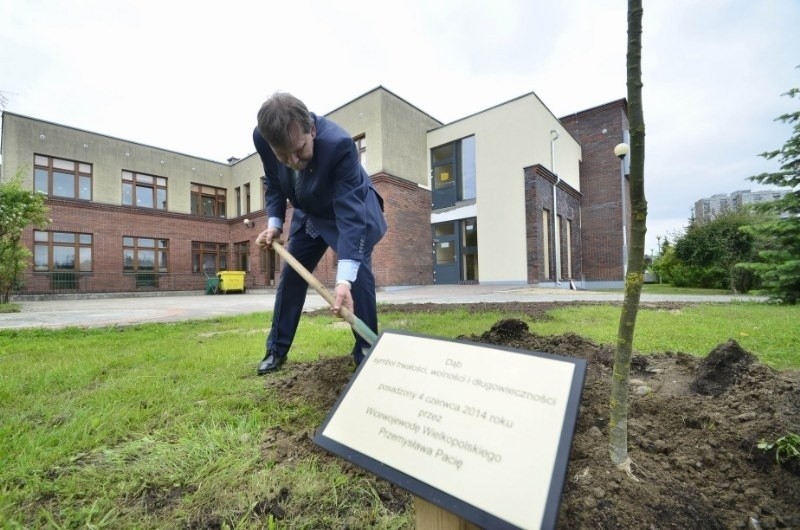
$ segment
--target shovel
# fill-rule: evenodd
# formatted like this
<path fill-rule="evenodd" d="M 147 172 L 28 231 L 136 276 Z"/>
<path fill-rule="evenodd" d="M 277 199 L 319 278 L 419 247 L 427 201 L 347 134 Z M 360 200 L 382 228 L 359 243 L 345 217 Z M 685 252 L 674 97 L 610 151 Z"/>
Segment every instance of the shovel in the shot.
<path fill-rule="evenodd" d="M 417 527 L 441 530 L 451 530 L 458 529 L 477 530 L 478 527 L 415 495 L 415 506 L 417 513 Z M 331 293 L 278 241 L 273 239 L 272 248 L 333 307 L 335 300 Z M 354 315 L 349 309 L 342 307 L 340 311 L 341 317 L 350 324 L 353 330 L 373 347 L 377 340 L 377 335 L 361 320 Z"/>
<path fill-rule="evenodd" d="M 326 300 L 330 306 L 333 306 L 335 299 L 331 293 L 322 284 L 319 280 L 315 277 L 277 240 L 272 240 L 272 247 L 314 290 Z M 351 311 L 345 307 L 341 307 L 340 311 L 340 315 L 345 321 L 349 323 L 353 330 L 367 342 L 372 347 L 377 340 L 377 335 L 361 320 Z"/>

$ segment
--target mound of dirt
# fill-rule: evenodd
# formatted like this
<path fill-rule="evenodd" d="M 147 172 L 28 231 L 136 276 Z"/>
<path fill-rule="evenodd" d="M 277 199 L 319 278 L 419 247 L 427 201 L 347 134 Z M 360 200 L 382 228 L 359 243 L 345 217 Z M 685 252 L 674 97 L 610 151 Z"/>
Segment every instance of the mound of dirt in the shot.
<path fill-rule="evenodd" d="M 637 482 L 614 467 L 610 460 L 608 446 L 608 408 L 614 350 L 610 346 L 598 344 L 574 334 L 546 337 L 531 333 L 524 321 L 504 319 L 480 336 L 460 337 L 471 341 L 587 359 L 588 366 L 559 519 L 560 529 L 665 529 L 800 528 L 800 466 L 796 460 L 779 465 L 773 452 L 756 448 L 756 443 L 800 431 L 800 372 L 774 372 L 733 341 L 720 345 L 703 360 L 678 351 L 633 358 L 630 385 L 628 443 Z M 329 410 L 353 373 L 347 356 L 310 363 L 289 363 L 280 377 L 268 377 L 265 384 L 285 400 L 301 400 Z M 264 454 L 279 464 L 314 453 L 318 458 L 333 458 L 311 442 L 312 433 L 280 429 L 265 434 Z M 408 492 L 379 480 L 378 493 L 388 509 L 399 511 L 413 510 L 413 502 Z M 265 500 L 261 509 L 281 516 L 280 496 L 291 495 L 283 490 L 277 498 Z M 361 469 L 344 463 L 348 473 L 365 474 Z"/>
<path fill-rule="evenodd" d="M 699 368 L 695 379 L 690 386 L 691 390 L 699 394 L 718 396 L 725 392 L 729 387 L 737 382 L 742 375 L 746 373 L 749 366 L 758 361 L 755 356 L 743 350 L 733 339 L 714 349 L 706 358 Z"/>

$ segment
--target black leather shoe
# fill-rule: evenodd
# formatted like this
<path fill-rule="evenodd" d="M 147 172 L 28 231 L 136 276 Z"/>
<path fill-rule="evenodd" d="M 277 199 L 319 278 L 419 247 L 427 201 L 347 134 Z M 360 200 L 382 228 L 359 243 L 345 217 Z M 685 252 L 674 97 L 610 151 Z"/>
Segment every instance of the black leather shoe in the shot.
<path fill-rule="evenodd" d="M 268 373 L 276 371 L 283 365 L 286 360 L 286 356 L 280 356 L 274 353 L 270 353 L 264 360 L 262 360 L 258 367 L 257 372 L 258 375 L 264 375 Z"/>
<path fill-rule="evenodd" d="M 369 353 L 370 348 L 360 348 L 356 346 L 351 352 L 356 368 L 362 363 L 365 358 Z"/>
<path fill-rule="evenodd" d="M 350 354 L 353 356 L 353 364 L 356 366 L 352 369 L 355 372 L 367 356 L 369 353 L 369 348 L 359 348 L 357 345 Z"/>

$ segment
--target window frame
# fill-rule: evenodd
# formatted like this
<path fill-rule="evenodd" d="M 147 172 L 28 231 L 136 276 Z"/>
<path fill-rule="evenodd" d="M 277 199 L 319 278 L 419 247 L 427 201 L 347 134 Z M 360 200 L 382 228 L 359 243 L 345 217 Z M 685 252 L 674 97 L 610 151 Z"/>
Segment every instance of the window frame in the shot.
<path fill-rule="evenodd" d="M 430 173 L 431 177 L 432 205 L 433 210 L 455 206 L 458 202 L 474 201 L 477 195 L 476 184 L 477 178 L 476 163 L 476 144 L 475 135 L 470 135 L 430 148 Z M 469 161 L 464 156 L 470 156 Z M 446 174 L 446 178 L 441 177 Z"/>
<path fill-rule="evenodd" d="M 249 240 L 247 241 L 237 242 L 233 244 L 233 264 L 236 268 L 236 270 L 250 272 L 250 244 Z"/>
<path fill-rule="evenodd" d="M 550 212 L 547 208 L 542 208 L 542 262 L 543 266 L 542 275 L 542 279 L 551 279 L 551 265 L 550 261 L 551 253 L 551 248 L 550 217 L 551 219 Z"/>
<path fill-rule="evenodd" d="M 47 155 L 39 153 L 34 153 L 34 170 L 33 187 L 34 191 L 42 193 L 51 198 L 69 199 L 87 201 L 93 201 L 93 167 L 92 163 Z M 56 195 L 54 191 L 56 184 L 56 173 L 73 177 L 72 187 L 73 195 Z M 39 189 L 38 182 L 41 170 L 46 172 L 47 186 L 47 191 Z M 71 170 L 65 167 L 57 167 L 59 162 L 64 166 L 71 164 L 74 166 Z M 88 197 L 81 197 L 83 188 L 88 190 Z M 82 186 L 82 179 L 88 179 L 88 186 Z"/>
<path fill-rule="evenodd" d="M 137 172 L 129 170 L 122 170 L 121 196 L 121 205 L 126 206 L 151 209 L 161 211 L 168 211 L 168 179 L 161 176 Z M 152 193 L 151 197 L 153 206 L 142 206 L 138 204 L 138 193 L 140 189 L 149 189 Z M 125 200 L 125 185 L 131 185 L 131 202 L 127 203 Z M 159 207 L 158 194 L 161 189 L 164 193 L 163 207 Z M 125 178 L 127 174 L 130 178 Z M 152 181 L 148 182 L 149 178 Z"/>
<path fill-rule="evenodd" d="M 367 170 L 367 150 L 366 135 L 367 134 L 363 133 L 354 137 L 353 138 L 357 152 L 359 162 L 364 169 Z"/>
<path fill-rule="evenodd" d="M 227 190 L 224 188 L 196 183 L 192 183 L 191 186 L 190 204 L 191 214 L 202 217 L 227 218 L 226 206 L 227 204 Z M 213 210 L 212 215 L 204 214 L 204 199 L 210 199 Z"/>
<path fill-rule="evenodd" d="M 169 239 L 154 237 L 122 236 L 122 272 L 125 274 L 148 273 L 157 274 L 167 274 L 170 272 L 169 267 L 170 260 L 169 253 Z M 153 269 L 145 269 L 141 268 L 141 261 L 139 257 L 140 252 L 153 252 Z M 126 267 L 126 250 L 132 250 L 132 265 L 130 268 Z M 152 241 L 153 245 L 146 245 L 146 241 Z M 130 243 L 125 240 L 131 240 Z M 164 267 L 161 263 L 165 263 Z"/>
<path fill-rule="evenodd" d="M 236 186 L 234 189 L 235 198 L 236 206 L 236 216 L 238 217 L 242 215 L 242 192 L 241 187 Z"/>
<path fill-rule="evenodd" d="M 45 273 L 64 272 L 87 273 L 93 272 L 94 249 L 93 245 L 94 241 L 93 234 L 87 233 L 50 230 L 33 230 L 33 260 L 32 264 L 34 273 Z M 69 248 L 73 250 L 73 262 L 78 267 L 68 268 L 56 268 L 56 261 L 54 249 Z M 46 248 L 47 256 L 47 268 L 43 269 L 38 264 L 37 248 Z M 82 250 L 88 249 L 88 268 L 83 268 L 84 259 Z M 65 235 L 73 238 L 72 242 L 58 240 L 59 237 L 63 239 Z"/>
<path fill-rule="evenodd" d="M 220 271 L 229 270 L 228 263 L 229 259 L 227 243 L 223 243 L 199 241 L 192 241 L 192 273 L 206 273 L 211 270 L 215 274 Z M 208 259 L 212 259 L 214 263 L 214 268 L 204 266 Z"/>

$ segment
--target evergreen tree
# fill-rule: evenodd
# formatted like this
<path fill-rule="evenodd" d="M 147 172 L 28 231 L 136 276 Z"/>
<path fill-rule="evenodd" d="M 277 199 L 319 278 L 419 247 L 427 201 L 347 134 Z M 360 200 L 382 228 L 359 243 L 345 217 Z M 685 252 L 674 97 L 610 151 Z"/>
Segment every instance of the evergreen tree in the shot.
<path fill-rule="evenodd" d="M 759 155 L 769 160 L 776 159 L 781 163 L 779 171 L 749 177 L 753 181 L 792 190 L 779 200 L 754 205 L 755 209 L 768 215 L 768 220 L 743 229 L 755 238 L 759 246 L 759 261 L 740 264 L 741 268 L 755 272 L 761 279 L 762 288 L 776 301 L 787 304 L 794 305 L 800 301 L 800 110 L 779 116 L 778 120 L 793 126 L 793 133 L 782 149 L 766 152 Z M 785 94 L 794 99 L 800 95 L 800 89 L 795 88 Z"/>

